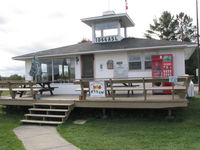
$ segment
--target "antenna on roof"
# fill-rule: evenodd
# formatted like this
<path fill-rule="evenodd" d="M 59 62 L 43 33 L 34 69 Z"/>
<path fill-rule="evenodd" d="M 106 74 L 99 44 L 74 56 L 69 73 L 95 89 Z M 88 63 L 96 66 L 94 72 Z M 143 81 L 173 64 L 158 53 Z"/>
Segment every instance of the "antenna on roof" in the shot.
<path fill-rule="evenodd" d="M 125 11 L 127 14 L 128 6 L 128 2 L 129 1 L 125 0 Z"/>

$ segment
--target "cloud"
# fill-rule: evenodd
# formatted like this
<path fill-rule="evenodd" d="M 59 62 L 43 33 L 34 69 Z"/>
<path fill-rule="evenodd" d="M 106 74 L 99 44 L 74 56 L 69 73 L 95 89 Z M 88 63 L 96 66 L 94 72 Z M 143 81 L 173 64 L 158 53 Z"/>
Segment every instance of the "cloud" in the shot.
<path fill-rule="evenodd" d="M 55 12 L 50 14 L 47 16 L 50 18 L 56 19 L 65 17 L 65 14 L 59 12 Z"/>
<path fill-rule="evenodd" d="M 6 30 L 2 28 L 0 28 L 0 32 L 6 33 Z"/>
<path fill-rule="evenodd" d="M 7 21 L 4 17 L 0 16 L 0 24 L 5 24 Z"/>
<path fill-rule="evenodd" d="M 51 48 L 47 46 L 47 44 L 40 42 L 42 43 L 34 43 L 30 45 L 24 45 L 13 47 L 9 47 L 2 49 L 5 51 L 11 55 L 14 56 L 24 55 L 23 54 L 35 52 L 48 49 L 49 48 Z"/>
<path fill-rule="evenodd" d="M 0 68 L 0 76 L 9 76 L 14 74 L 18 74 L 24 76 L 25 72 L 25 68 L 23 64 L 19 65 L 15 66 L 16 65 L 11 66 L 7 66 L 3 68 Z"/>

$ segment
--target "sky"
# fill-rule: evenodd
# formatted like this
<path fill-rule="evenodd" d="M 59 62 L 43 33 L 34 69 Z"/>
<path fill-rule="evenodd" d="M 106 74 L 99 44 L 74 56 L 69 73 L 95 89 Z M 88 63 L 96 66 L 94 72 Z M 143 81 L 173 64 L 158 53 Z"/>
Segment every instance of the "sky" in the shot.
<path fill-rule="evenodd" d="M 13 74 L 17 74 L 24 75 L 25 71 L 25 63 L 21 61 L 12 60 L 12 57 L 42 50 L 75 44 L 85 38 L 91 40 L 91 28 L 83 23 L 79 19 L 97 16 L 101 16 L 103 11 L 113 10 L 117 13 L 125 13 L 125 0 L 52 0 L 0 0 L 0 76 L 9 76 Z M 193 18 L 193 23 L 196 24 L 196 0 L 128 0 L 128 7 L 127 14 L 131 17 L 135 24 L 135 27 L 128 29 L 128 36 L 140 38 L 144 38 L 145 31 L 149 29 L 149 24 L 152 24 L 155 17 L 159 18 L 163 11 L 169 11 L 174 15 L 183 12 Z"/>

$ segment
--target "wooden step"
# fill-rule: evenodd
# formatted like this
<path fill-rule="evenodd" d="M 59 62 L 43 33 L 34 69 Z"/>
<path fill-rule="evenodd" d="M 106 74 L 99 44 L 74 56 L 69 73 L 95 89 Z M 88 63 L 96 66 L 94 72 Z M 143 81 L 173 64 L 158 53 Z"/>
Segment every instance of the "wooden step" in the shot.
<path fill-rule="evenodd" d="M 30 111 L 42 111 L 55 112 L 68 112 L 70 110 L 66 109 L 50 109 L 36 108 L 29 108 Z"/>
<path fill-rule="evenodd" d="M 75 104 L 68 104 L 54 103 L 34 103 L 34 105 L 47 106 L 73 106 Z"/>
<path fill-rule="evenodd" d="M 62 124 L 62 122 L 56 121 L 49 121 L 35 120 L 21 120 L 22 123 L 30 123 L 43 124 L 47 124 L 58 125 Z"/>
<path fill-rule="evenodd" d="M 36 117 L 40 117 L 53 118 L 64 118 L 67 116 L 63 115 L 52 115 L 38 114 L 25 114 L 25 116 Z"/>

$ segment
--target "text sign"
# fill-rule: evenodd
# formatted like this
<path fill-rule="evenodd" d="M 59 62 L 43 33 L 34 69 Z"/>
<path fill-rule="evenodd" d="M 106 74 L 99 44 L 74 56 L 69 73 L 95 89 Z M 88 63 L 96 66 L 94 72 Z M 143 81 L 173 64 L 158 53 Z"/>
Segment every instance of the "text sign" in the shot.
<path fill-rule="evenodd" d="M 101 81 L 93 81 L 89 82 L 89 88 L 90 96 L 93 97 L 105 97 L 106 96 L 105 87 L 105 82 Z"/>
<path fill-rule="evenodd" d="M 177 76 L 169 76 L 169 82 L 176 83 L 177 83 Z"/>
<path fill-rule="evenodd" d="M 110 36 L 100 37 L 96 37 L 95 39 L 95 43 L 101 43 L 112 42 L 116 42 L 122 40 L 122 37 L 118 35 L 113 35 L 115 36 Z"/>

